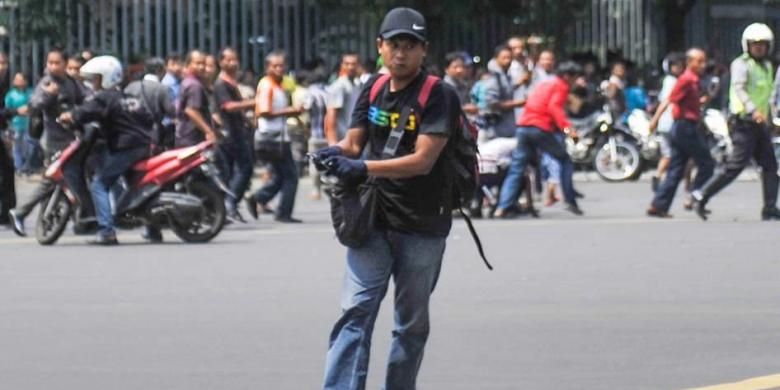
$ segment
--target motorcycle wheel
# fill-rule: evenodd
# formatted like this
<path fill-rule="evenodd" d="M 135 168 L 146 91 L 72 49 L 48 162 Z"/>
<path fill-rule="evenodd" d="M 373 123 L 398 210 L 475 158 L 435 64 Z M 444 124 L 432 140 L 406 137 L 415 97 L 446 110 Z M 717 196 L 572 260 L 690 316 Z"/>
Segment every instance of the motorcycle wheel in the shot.
<path fill-rule="evenodd" d="M 185 225 L 172 218 L 171 225 L 174 234 L 184 241 L 191 243 L 204 243 L 209 241 L 218 235 L 224 226 L 226 218 L 226 212 L 224 204 L 224 198 L 218 190 L 207 184 L 202 182 L 194 181 L 187 185 L 187 193 L 197 197 L 202 201 L 204 206 L 202 211 L 199 216 L 190 223 Z"/>
<path fill-rule="evenodd" d="M 58 240 L 64 231 L 70 218 L 71 212 L 71 205 L 69 201 L 62 191 L 57 188 L 51 195 L 40 202 L 39 212 L 36 227 L 36 239 L 42 245 L 52 245 Z"/>
<path fill-rule="evenodd" d="M 600 147 L 596 154 L 593 164 L 594 169 L 601 178 L 608 182 L 618 182 L 628 180 L 641 174 L 641 158 L 640 153 L 636 145 L 630 142 L 614 139 L 612 139 Z M 612 159 L 612 142 L 614 145 L 615 157 Z"/>

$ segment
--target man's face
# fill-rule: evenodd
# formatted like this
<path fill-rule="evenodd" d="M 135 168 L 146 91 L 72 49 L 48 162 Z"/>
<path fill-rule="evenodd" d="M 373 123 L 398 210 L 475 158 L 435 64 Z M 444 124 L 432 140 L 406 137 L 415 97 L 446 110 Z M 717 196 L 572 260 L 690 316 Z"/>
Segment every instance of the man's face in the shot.
<path fill-rule="evenodd" d="M 385 65 L 393 76 L 401 78 L 411 77 L 417 74 L 422 65 L 427 52 L 427 44 L 410 36 L 400 35 L 387 40 L 379 38 L 378 43 L 378 48 Z"/>
<path fill-rule="evenodd" d="M 620 63 L 616 63 L 613 67 L 612 70 L 612 74 L 617 77 L 623 79 L 621 78 L 625 78 L 626 74 L 626 68 L 624 64 Z"/>
<path fill-rule="evenodd" d="M 698 53 L 695 53 L 690 56 L 688 60 L 688 68 L 695 73 L 699 75 L 703 74 L 706 68 L 707 59 L 705 54 L 702 52 Z"/>
<path fill-rule="evenodd" d="M 166 64 L 166 72 L 170 73 L 177 77 L 181 76 L 182 69 L 183 67 L 181 62 L 177 60 L 169 60 Z"/>
<path fill-rule="evenodd" d="M 200 79 L 204 79 L 206 66 L 205 55 L 199 52 L 195 52 L 190 55 L 191 58 L 190 63 L 186 65 L 187 72 L 191 74 Z"/>
<path fill-rule="evenodd" d="M 538 61 L 538 65 L 544 70 L 549 73 L 554 72 L 555 62 L 555 58 L 554 53 L 547 51 L 541 53 Z"/>
<path fill-rule="evenodd" d="M 213 80 L 216 76 L 218 71 L 218 67 L 216 58 L 211 55 L 205 56 L 205 77 L 209 80 Z"/>
<path fill-rule="evenodd" d="M 755 41 L 748 43 L 749 54 L 753 57 L 758 59 L 762 59 L 767 56 L 769 49 L 769 43 L 765 41 Z"/>
<path fill-rule="evenodd" d="M 358 73 L 359 63 L 358 57 L 354 55 L 347 55 L 343 56 L 341 64 L 341 72 L 351 78 L 356 77 Z"/>
<path fill-rule="evenodd" d="M 283 78 L 286 71 L 286 64 L 284 56 L 273 56 L 268 59 L 266 66 L 266 74 L 280 81 Z"/>
<path fill-rule="evenodd" d="M 69 59 L 67 62 L 66 68 L 66 72 L 71 78 L 78 79 L 76 80 L 81 79 L 80 74 L 80 69 L 82 65 L 83 64 L 79 61 L 75 59 Z"/>
<path fill-rule="evenodd" d="M 525 43 L 522 39 L 514 38 L 509 40 L 507 44 L 512 52 L 512 55 L 515 60 L 522 60 L 525 56 Z"/>
<path fill-rule="evenodd" d="M 446 74 L 451 77 L 458 80 L 464 80 L 467 74 L 466 67 L 462 59 L 453 60 L 445 70 Z"/>
<path fill-rule="evenodd" d="M 501 50 L 496 57 L 496 62 L 499 67 L 505 71 L 508 70 L 511 65 L 512 61 L 512 52 L 509 50 Z"/>
<path fill-rule="evenodd" d="M 220 62 L 220 66 L 224 72 L 233 75 L 240 69 L 240 63 L 237 54 L 232 50 L 225 50 L 222 54 L 222 58 Z"/>
<path fill-rule="evenodd" d="M 66 64 L 64 59 L 62 53 L 56 52 L 52 52 L 48 54 L 46 67 L 49 74 L 53 76 L 60 77 L 64 77 L 66 74 Z"/>

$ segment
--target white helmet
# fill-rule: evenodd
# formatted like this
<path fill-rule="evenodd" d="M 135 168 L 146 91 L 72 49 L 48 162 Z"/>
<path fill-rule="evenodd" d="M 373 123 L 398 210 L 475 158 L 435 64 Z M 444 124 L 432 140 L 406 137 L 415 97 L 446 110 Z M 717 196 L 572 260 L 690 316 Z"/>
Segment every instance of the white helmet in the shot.
<path fill-rule="evenodd" d="M 773 52 L 774 35 L 771 29 L 766 24 L 760 23 L 753 23 L 744 30 L 742 37 L 742 46 L 744 54 L 749 52 L 748 44 L 749 42 L 764 41 L 768 42 L 769 46 L 769 52 Z"/>
<path fill-rule="evenodd" d="M 86 62 L 80 69 L 80 73 L 82 77 L 89 78 L 90 76 L 99 75 L 101 76 L 101 85 L 102 89 L 110 89 L 117 85 L 122 81 L 123 75 L 122 65 L 114 56 L 98 56 Z"/>

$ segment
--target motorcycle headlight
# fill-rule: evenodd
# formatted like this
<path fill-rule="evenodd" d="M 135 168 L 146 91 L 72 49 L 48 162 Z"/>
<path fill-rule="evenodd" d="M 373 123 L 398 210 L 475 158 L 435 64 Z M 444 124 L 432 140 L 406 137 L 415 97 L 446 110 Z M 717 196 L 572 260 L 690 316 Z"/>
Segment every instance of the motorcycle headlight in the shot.
<path fill-rule="evenodd" d="M 599 128 L 601 132 L 607 132 L 609 129 L 609 125 L 606 123 L 602 123 Z"/>

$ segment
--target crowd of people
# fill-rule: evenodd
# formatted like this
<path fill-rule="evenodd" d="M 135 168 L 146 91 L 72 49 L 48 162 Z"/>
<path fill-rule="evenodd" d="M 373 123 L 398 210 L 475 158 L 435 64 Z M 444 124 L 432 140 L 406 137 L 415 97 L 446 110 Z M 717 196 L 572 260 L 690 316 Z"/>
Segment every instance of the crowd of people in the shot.
<path fill-rule="evenodd" d="M 661 76 L 637 67 L 629 61 L 616 57 L 602 69 L 594 56 L 574 55 L 573 60 L 558 62 L 554 51 L 544 46 L 540 38 L 513 36 L 496 48 L 491 59 L 484 61 L 461 50 L 447 53 L 440 65 L 428 60 L 426 68 L 455 90 L 464 113 L 479 127 L 479 145 L 489 151 L 493 140 L 515 140 L 519 143 L 496 143 L 515 150 L 495 203 L 493 217 L 510 218 L 524 211 L 518 195 L 525 190 L 549 207 L 560 201 L 560 190 L 567 210 L 582 216 L 577 200 L 585 196 L 574 188 L 571 178 L 574 169 L 563 139 L 577 135 L 568 118 L 579 118 L 606 105 L 615 119 L 623 122 L 634 109 L 647 111 L 651 129 L 661 135 L 661 156 L 653 182 L 653 190 L 663 192 L 647 212 L 654 216 L 667 216 L 676 176 L 687 176 L 696 165 L 700 179 L 687 185 L 686 209 L 706 203 L 710 195 L 696 195 L 714 168 L 704 150 L 686 152 L 684 165 L 674 159 L 672 130 L 679 114 L 697 123 L 700 118 L 693 113 L 705 108 L 723 109 L 727 103 L 743 98 L 723 85 L 730 75 L 726 68 L 706 59 L 705 52 L 671 53 L 664 59 Z M 299 177 L 309 174 L 314 185 L 309 199 L 321 199 L 323 177 L 307 163 L 306 154 L 336 144 L 346 136 L 361 88 L 374 73 L 388 72 L 381 59 L 362 59 L 355 53 L 344 53 L 336 67 L 329 68 L 323 60 L 314 60 L 291 72 L 282 51 L 273 51 L 265 57 L 264 76 L 258 80 L 251 69 L 242 69 L 238 51 L 228 47 L 213 55 L 196 49 L 183 56 L 173 54 L 125 67 L 123 86 L 135 80 L 144 80 L 145 90 L 163 118 L 152 142 L 161 149 L 193 145 L 202 140 L 219 140 L 222 173 L 235 197 L 225 200 L 230 220 L 243 223 L 242 204 L 254 219 L 267 212 L 283 223 L 302 222 L 293 216 Z M 53 156 L 73 140 L 74 134 L 57 121 L 60 114 L 82 104 L 96 90 L 80 69 L 96 54 L 87 49 L 73 55 L 55 48 L 48 53 L 45 72 L 35 88 L 29 86 L 29 76 L 19 73 L 8 75 L 8 58 L 0 53 L 0 86 L 7 130 L 4 137 L 9 150 L 4 165 L 1 223 L 11 222 L 24 235 L 24 220 L 35 205 L 34 199 L 16 205 L 12 179 L 40 172 Z M 672 90 L 694 74 L 702 100 L 683 114 Z M 81 205 L 79 216 L 85 231 L 96 223 L 86 183 L 72 185 Z M 482 217 L 484 194 L 479 190 L 468 210 L 472 217 Z M 263 187 L 246 196 L 257 165 L 262 166 Z M 777 105 L 772 71 L 762 83 L 772 84 L 766 120 Z M 751 147 L 730 170 L 729 179 L 733 179 L 755 150 Z M 42 125 L 42 136 L 30 134 L 31 125 Z M 687 69 L 693 53 L 700 62 L 696 69 Z M 767 171 L 771 166 L 767 152 L 760 160 Z M 141 95 L 137 84 L 124 92 Z M 527 165 L 534 174 L 529 186 Z M 769 46 L 772 50 L 773 37 L 764 37 Z M 82 173 L 71 171 L 73 182 Z M 662 178 L 673 179 L 663 187 Z M 531 204 L 524 209 L 536 212 Z M 42 113 L 37 119 L 31 111 Z"/>

